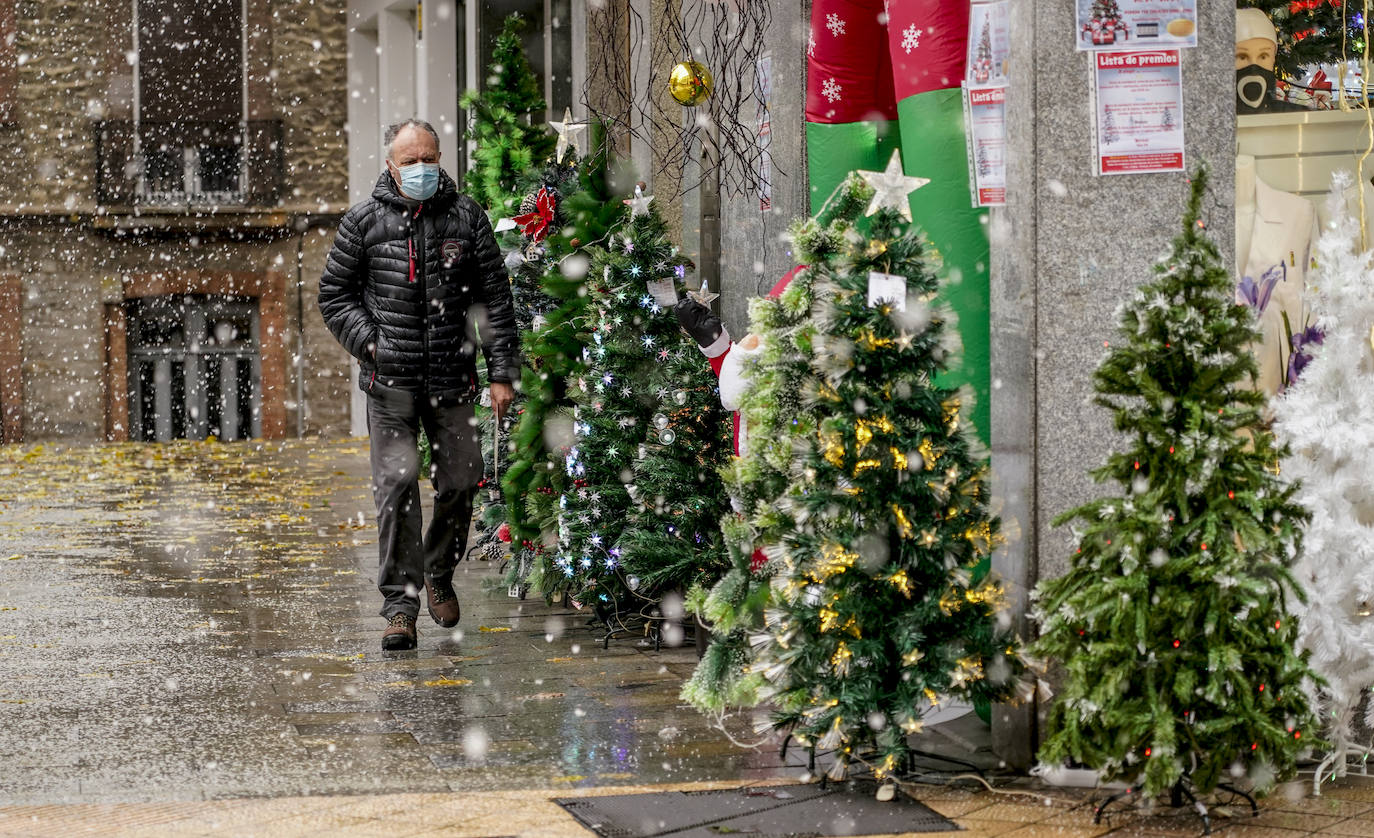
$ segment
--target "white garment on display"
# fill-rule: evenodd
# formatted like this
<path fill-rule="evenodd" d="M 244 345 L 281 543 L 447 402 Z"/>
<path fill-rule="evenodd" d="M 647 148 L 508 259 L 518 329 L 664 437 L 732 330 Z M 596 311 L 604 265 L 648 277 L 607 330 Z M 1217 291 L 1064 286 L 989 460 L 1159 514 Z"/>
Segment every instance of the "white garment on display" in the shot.
<path fill-rule="evenodd" d="M 1258 389 L 1271 396 L 1283 390 L 1287 382 L 1287 363 L 1292 350 L 1288 339 L 1289 333 L 1297 334 L 1307 326 L 1308 315 L 1304 300 L 1305 279 L 1311 257 L 1311 246 L 1318 233 L 1315 209 L 1311 202 L 1299 196 L 1274 189 L 1258 177 L 1255 171 L 1255 157 L 1240 154 L 1236 159 L 1236 207 L 1237 301 L 1256 309 L 1261 339 L 1253 348 L 1259 367 Z"/>

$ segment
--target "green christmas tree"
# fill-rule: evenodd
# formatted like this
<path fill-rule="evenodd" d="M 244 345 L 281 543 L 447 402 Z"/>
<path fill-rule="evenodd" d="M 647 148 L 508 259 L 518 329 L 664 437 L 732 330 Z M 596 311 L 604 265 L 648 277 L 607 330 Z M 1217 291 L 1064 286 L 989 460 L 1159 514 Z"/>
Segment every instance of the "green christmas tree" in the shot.
<path fill-rule="evenodd" d="M 1276 71 L 1280 78 L 1300 78 L 1306 74 L 1304 68 L 1312 65 L 1358 59 L 1364 54 L 1366 32 L 1361 5 L 1340 0 L 1238 0 L 1237 6 L 1241 8 L 1257 8 L 1267 13 L 1276 28 L 1278 36 Z"/>
<path fill-rule="evenodd" d="M 1301 595 L 1289 572 L 1306 513 L 1291 500 L 1295 490 L 1277 475 L 1277 462 L 1286 454 L 1260 420 L 1264 396 L 1250 385 L 1258 370 L 1247 347 L 1257 338 L 1251 313 L 1234 301 L 1234 285 L 1200 218 L 1207 176 L 1195 174 L 1181 232 L 1151 281 L 1141 286 L 1120 313 L 1120 338 L 1095 372 L 1097 402 L 1113 412 L 1115 428 L 1129 445 L 1092 473 L 1096 481 L 1118 483 L 1123 493 L 1092 501 L 1061 516 L 1056 524 L 1074 520 L 1078 547 L 1067 573 L 1038 586 L 1036 616 L 1044 631 L 1035 651 L 1064 667 L 1064 679 L 1040 756 L 1048 764 L 1073 759 L 1157 795 L 1181 783 L 1206 793 L 1241 767 L 1259 791 L 1294 773 L 1297 753 L 1313 745 L 1317 730 L 1302 684 L 1313 675 L 1296 649 L 1297 627 L 1285 607 L 1285 592 Z"/>
<path fill-rule="evenodd" d="M 554 151 L 555 140 L 544 122 L 546 107 L 539 80 L 534 74 L 523 49 L 519 34 L 525 24 L 519 14 L 511 14 L 496 40 L 486 83 L 481 93 L 467 92 L 459 103 L 470 112 L 470 127 L 467 138 L 475 144 L 470 169 L 464 181 L 469 194 L 489 211 L 494 218 L 511 216 L 520 196 L 517 186 L 531 169 L 538 170 Z"/>
<path fill-rule="evenodd" d="M 880 778 L 898 769 L 910 754 L 907 735 L 920 729 L 922 712 L 947 695 L 992 702 L 1013 696 L 1023 667 L 1018 643 L 1001 611 L 1002 589 L 980 566 L 998 542 L 998 521 L 987 510 L 986 464 L 975 437 L 961 422 L 961 395 L 934 383 L 952 356 L 945 312 L 935 303 L 940 265 L 928 243 L 884 198 L 863 235 L 855 224 L 873 191 L 855 174 L 842 185 L 846 214 L 827 230 L 808 225 L 796 238 L 801 251 L 814 254 L 811 375 L 801 400 L 817 406 L 821 419 L 804 434 L 794 435 L 788 488 L 778 505 L 797 524 L 783 532 L 776 553 L 781 566 L 762 630 L 755 638 L 755 668 L 768 683 L 760 695 L 775 702 L 774 724 L 810 748 L 836 751 L 830 777 L 842 778 L 857 759 L 867 763 Z"/>
<path fill-rule="evenodd" d="M 646 612 L 662 592 L 686 586 L 725 562 L 714 531 L 728 506 L 717 473 L 727 454 L 724 417 L 714 394 L 714 376 L 650 286 L 671 289 L 690 264 L 668 240 L 663 221 L 647 198 L 637 198 L 628 218 L 594 261 L 591 304 L 584 319 L 591 337 L 585 353 L 585 366 L 570 387 L 575 437 L 564 464 L 571 485 L 560 498 L 558 552 L 554 564 L 568 590 L 611 626 L 613 614 Z"/>
<path fill-rule="evenodd" d="M 758 548 L 776 556 L 785 534 L 798 526 L 783 499 L 797 489 L 790 481 L 794 453 L 793 438 L 815 435 L 822 407 L 802 395 L 818 388 L 813 366 L 816 327 L 810 315 L 814 301 L 811 270 L 799 272 L 778 297 L 750 300 L 750 333 L 758 337 L 758 351 L 743 362 L 743 372 L 751 384 L 741 397 L 740 420 L 747 430 L 747 445 L 722 470 L 728 491 L 742 515 L 725 517 L 721 525 L 731 567 L 711 589 L 697 588 L 688 598 L 688 608 L 711 627 L 712 641 L 680 696 L 708 715 L 720 716 L 730 708 L 757 706 L 764 680 L 752 667 L 753 657 L 749 639 L 763 628 L 763 616 L 771 597 L 770 581 L 782 562 L 755 560 Z M 802 263 L 813 264 L 835 253 L 858 210 L 860 196 L 844 190 L 815 221 L 793 228 L 793 249 Z M 802 240 L 815 250 L 802 249 Z"/>
<path fill-rule="evenodd" d="M 496 219 L 513 215 L 524 193 L 521 189 L 532 170 L 538 172 L 554 149 L 555 140 L 543 122 L 546 105 L 540 93 L 540 84 L 524 53 L 519 34 L 525 23 L 517 13 L 506 18 L 501 34 L 497 37 L 483 93 L 467 92 L 460 103 L 471 115 L 466 139 L 474 143 L 473 159 L 465 180 L 467 191 Z M 483 444 L 484 473 L 477 500 L 479 504 L 475 514 L 476 536 L 472 549 L 487 559 L 499 559 L 506 551 L 500 527 L 507 515 L 504 497 L 497 483 L 500 464 L 495 460 L 506 448 L 514 417 L 506 417 L 499 425 L 489 409 L 478 412 Z M 521 287 L 515 287 L 517 323 L 527 329 L 537 307 L 547 301 L 520 296 Z M 421 435 L 422 456 L 427 463 L 428 445 Z M 486 390 L 485 371 L 481 371 L 480 387 Z M 507 237 L 508 247 L 519 243 Z"/>
<path fill-rule="evenodd" d="M 716 583 L 728 568 L 720 523 L 730 508 L 720 470 L 732 452 L 729 419 L 721 406 L 716 377 L 693 342 L 684 338 L 673 317 L 664 311 L 665 323 L 640 336 L 640 351 L 647 360 L 643 402 L 654 411 L 632 467 L 632 479 L 627 489 L 632 502 L 624 532 L 618 543 L 630 587 L 639 594 L 667 591 L 683 592 L 694 586 Z M 685 265 L 675 265 L 676 274 L 659 281 L 671 289 L 674 279 L 685 279 Z"/>
<path fill-rule="evenodd" d="M 521 344 L 527 363 L 522 373 L 522 399 L 508 448 L 510 458 L 501 484 L 506 497 L 520 500 L 507 506 L 506 518 L 517 559 L 508 578 L 510 584 L 528 585 L 549 599 L 562 592 L 565 578 L 562 573 L 549 573 L 556 550 L 557 500 L 566 490 L 564 459 L 571 434 L 571 421 L 556 416 L 568 407 L 567 380 L 581 368 L 583 351 L 589 338 L 582 325 L 590 297 L 587 280 L 592 245 L 602 242 L 625 208 L 609 194 L 604 149 L 583 160 L 570 159 L 565 165 L 552 164 L 536 186 L 552 190 L 556 212 L 553 229 L 532 249 L 531 235 L 525 237 L 513 275 L 514 286 L 526 297 L 539 293 L 545 299 L 544 310 L 530 320 Z M 603 147 L 594 137 L 594 149 Z"/>

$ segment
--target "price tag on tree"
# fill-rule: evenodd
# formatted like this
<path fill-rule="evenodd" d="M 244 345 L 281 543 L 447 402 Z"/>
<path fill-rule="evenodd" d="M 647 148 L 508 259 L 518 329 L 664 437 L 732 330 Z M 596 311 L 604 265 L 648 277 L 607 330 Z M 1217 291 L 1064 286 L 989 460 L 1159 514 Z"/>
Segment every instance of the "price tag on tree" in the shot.
<path fill-rule="evenodd" d="M 906 278 L 900 275 L 888 274 L 874 271 L 869 273 L 867 300 L 869 307 L 875 307 L 882 303 L 886 303 L 892 306 L 896 311 L 905 311 L 906 295 Z"/>
<path fill-rule="evenodd" d="M 660 306 L 671 307 L 675 305 L 678 299 L 672 277 L 647 281 L 647 288 L 649 293 Z"/>

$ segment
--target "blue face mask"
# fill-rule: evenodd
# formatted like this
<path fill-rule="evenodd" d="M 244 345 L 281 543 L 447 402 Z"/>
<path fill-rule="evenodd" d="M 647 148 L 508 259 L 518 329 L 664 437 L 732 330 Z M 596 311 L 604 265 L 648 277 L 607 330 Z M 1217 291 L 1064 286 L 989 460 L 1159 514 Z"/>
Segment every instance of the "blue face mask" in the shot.
<path fill-rule="evenodd" d="M 439 182 L 439 165 L 435 163 L 416 163 L 396 168 L 400 174 L 400 189 L 407 197 L 421 201 L 426 200 L 434 195 L 437 190 Z"/>

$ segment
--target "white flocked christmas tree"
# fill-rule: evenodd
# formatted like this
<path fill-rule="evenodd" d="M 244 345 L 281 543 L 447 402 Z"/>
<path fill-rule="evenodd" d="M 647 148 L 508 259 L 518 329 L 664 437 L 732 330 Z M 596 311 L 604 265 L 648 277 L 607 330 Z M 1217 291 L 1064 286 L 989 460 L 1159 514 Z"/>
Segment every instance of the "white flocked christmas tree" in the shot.
<path fill-rule="evenodd" d="M 1290 444 L 1292 454 L 1281 462 L 1283 476 L 1301 484 L 1296 499 L 1312 513 L 1293 573 L 1308 595 L 1307 603 L 1289 603 L 1298 618 L 1300 645 L 1311 651 L 1310 666 L 1326 683 L 1313 687 L 1331 750 L 1315 777 L 1315 789 L 1325 779 L 1344 774 L 1350 757 L 1362 760 L 1371 752 L 1355 743 L 1353 723 L 1364 689 L 1374 684 L 1374 490 L 1374 343 L 1374 284 L 1370 283 L 1371 252 L 1359 250 L 1360 224 L 1347 210 L 1341 194 L 1351 181 L 1342 173 L 1333 178 L 1330 219 L 1315 247 L 1316 270 L 1309 277 L 1309 298 L 1317 315 L 1316 326 L 1295 337 L 1295 361 L 1290 363 L 1290 388 L 1274 404 L 1276 436 Z M 1366 711 L 1366 723 L 1374 723 L 1374 708 Z"/>

